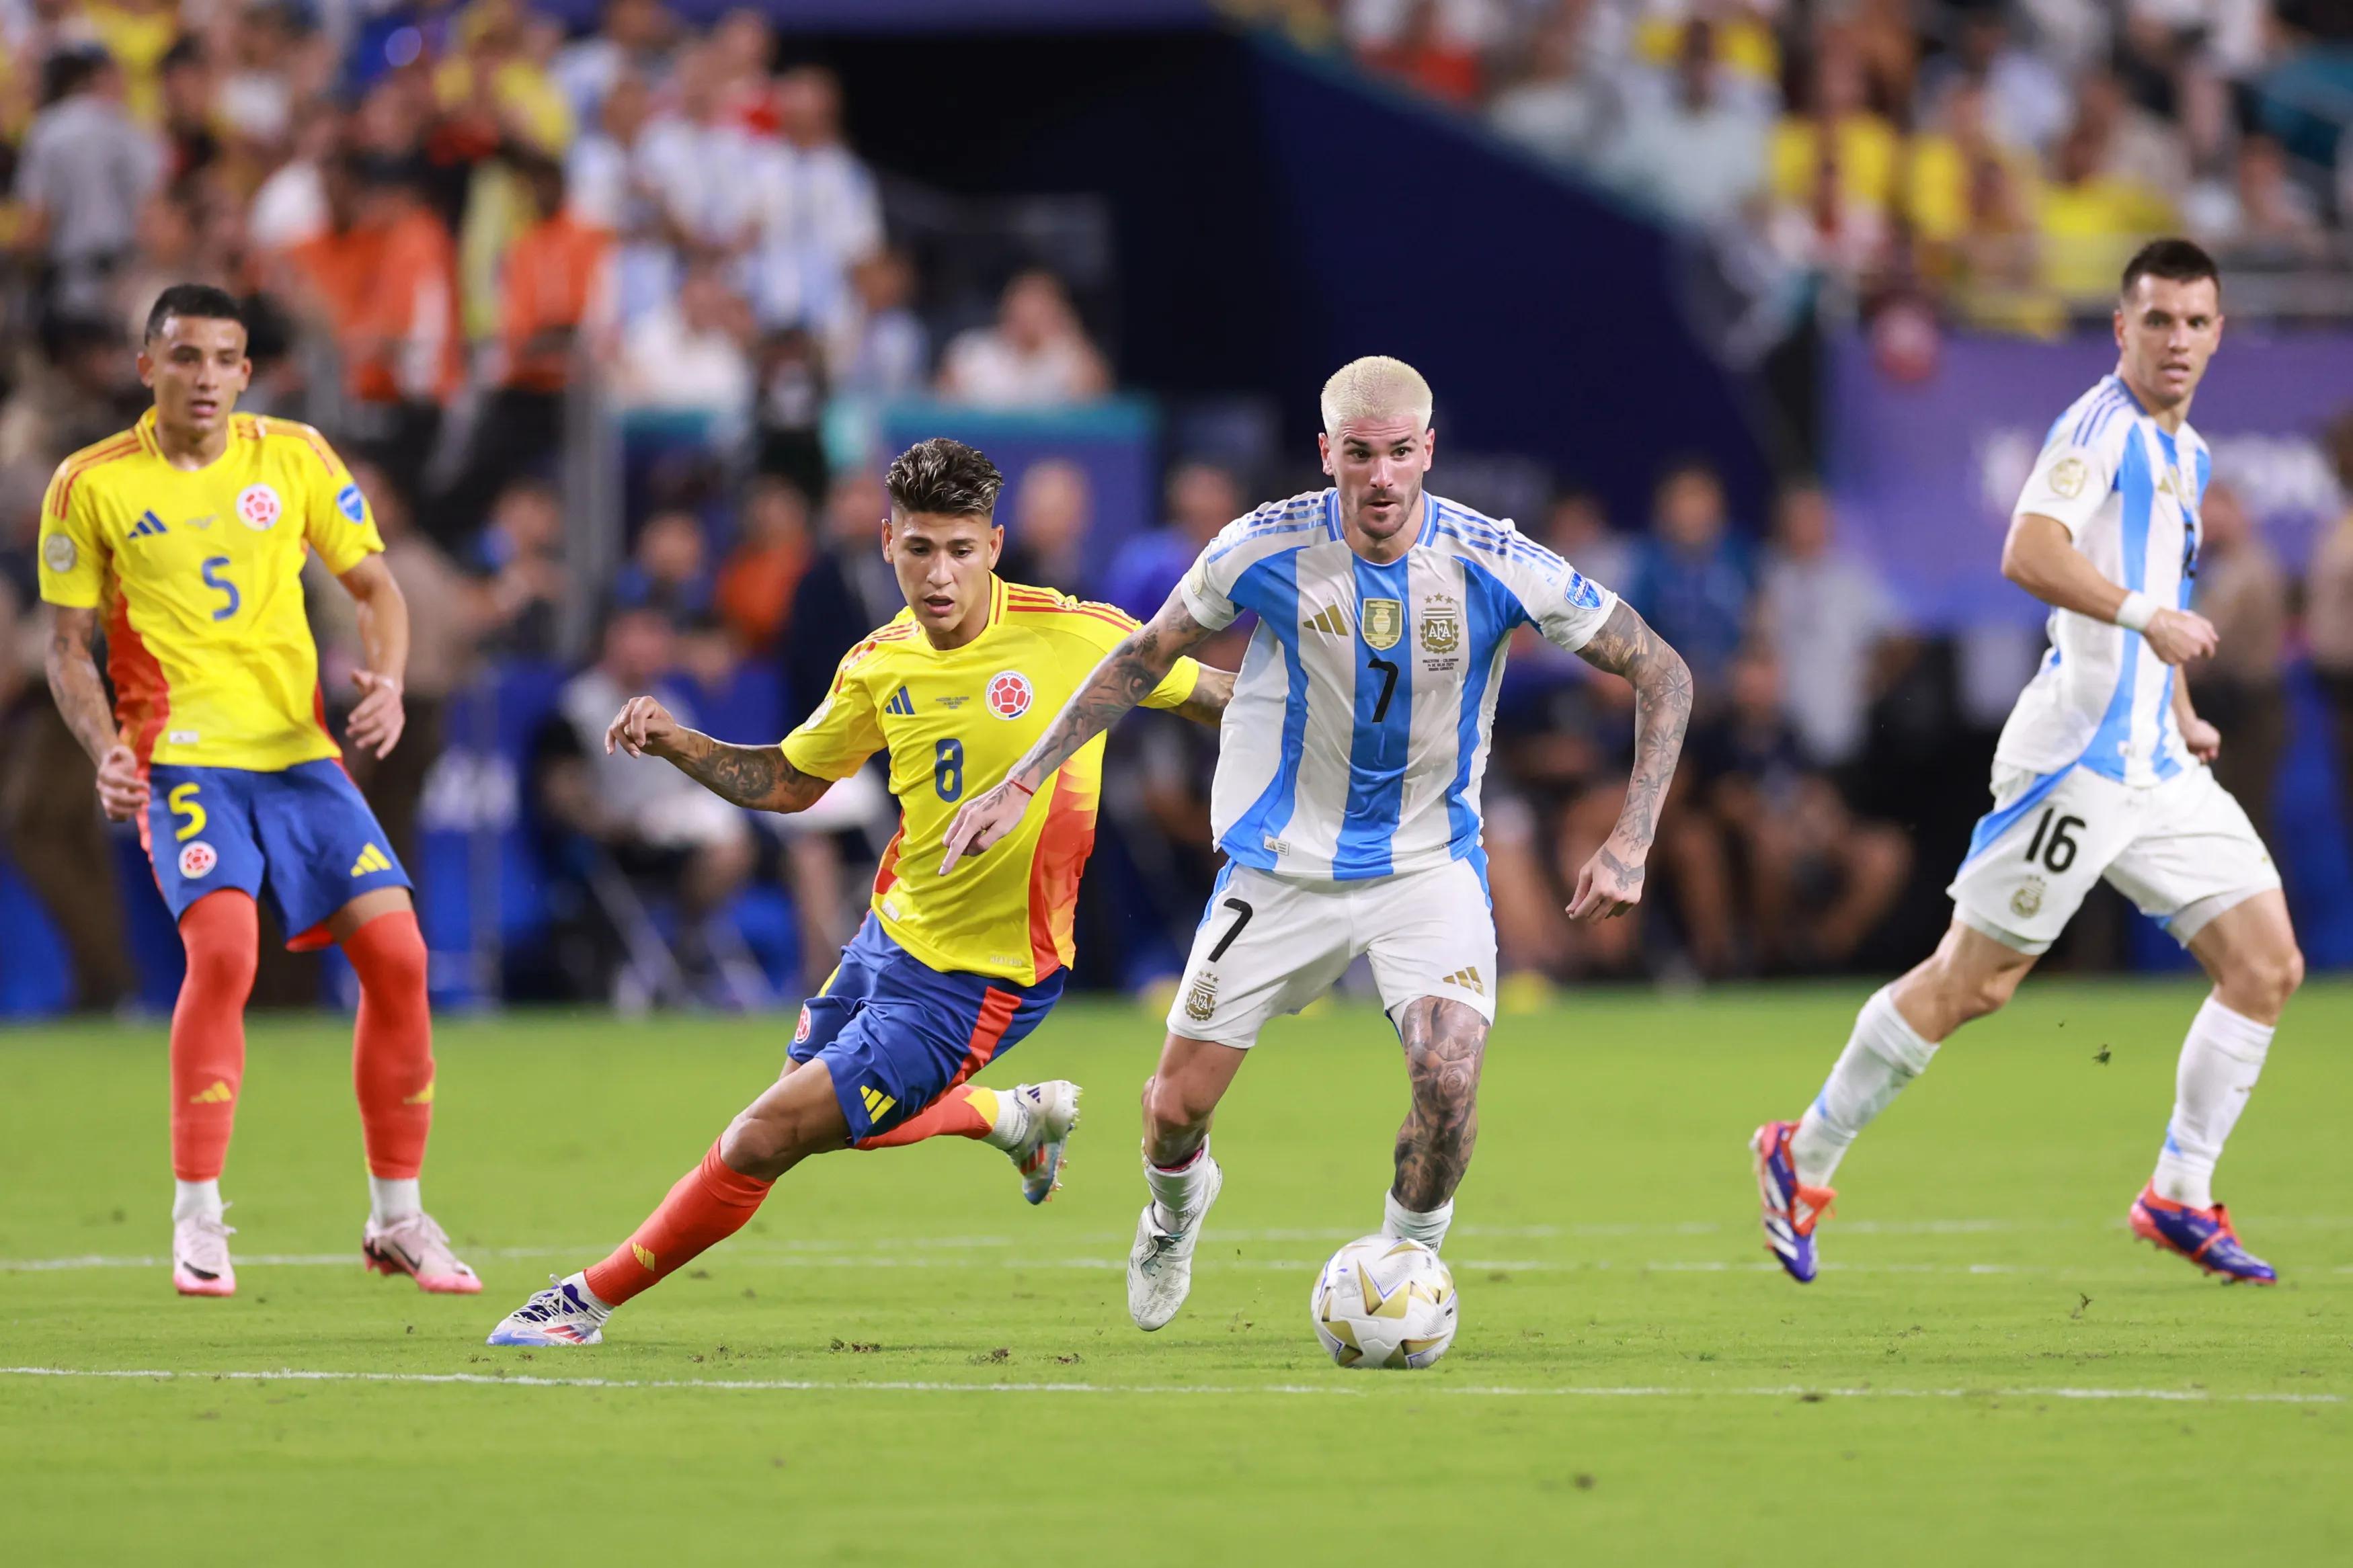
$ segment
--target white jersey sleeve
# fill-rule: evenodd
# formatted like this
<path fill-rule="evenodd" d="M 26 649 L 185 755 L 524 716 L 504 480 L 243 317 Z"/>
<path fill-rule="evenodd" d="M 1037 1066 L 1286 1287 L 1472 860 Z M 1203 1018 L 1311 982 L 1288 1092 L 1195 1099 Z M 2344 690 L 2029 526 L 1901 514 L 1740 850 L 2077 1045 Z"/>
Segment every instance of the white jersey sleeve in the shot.
<path fill-rule="evenodd" d="M 1187 612 L 1200 625 L 1215 631 L 1231 625 L 1242 609 L 1231 596 L 1243 574 L 1271 554 L 1297 546 L 1320 532 L 1332 533 L 1335 526 L 1328 514 L 1327 492 L 1313 492 L 1266 505 L 1229 523 L 1203 551 L 1180 582 L 1178 591 Z"/>
<path fill-rule="evenodd" d="M 1446 502 L 1436 502 L 1441 509 L 1441 529 L 1465 545 L 1464 554 L 1498 584 L 1516 605 L 1521 615 L 1548 640 L 1572 654 L 1582 648 L 1606 621 L 1620 601 L 1616 593 L 1582 575 L 1564 557 L 1525 537 L 1509 520 L 1489 520 Z"/>
<path fill-rule="evenodd" d="M 2138 409 L 2120 384 L 2112 379 L 2054 423 L 2013 510 L 2013 518 L 2031 514 L 2049 517 L 2060 522 L 2073 537 L 2079 538 L 2116 487 L 2126 440 L 2136 426 Z"/>

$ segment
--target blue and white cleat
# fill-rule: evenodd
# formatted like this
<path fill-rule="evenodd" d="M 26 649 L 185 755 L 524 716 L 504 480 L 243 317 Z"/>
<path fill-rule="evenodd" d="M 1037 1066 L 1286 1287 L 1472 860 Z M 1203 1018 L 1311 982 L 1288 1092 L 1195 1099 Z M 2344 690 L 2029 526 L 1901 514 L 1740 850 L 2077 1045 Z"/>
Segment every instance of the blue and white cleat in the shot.
<path fill-rule="evenodd" d="M 485 1342 L 491 1345 L 538 1346 L 590 1346 L 601 1342 L 601 1328 L 610 1310 L 598 1307 L 586 1290 L 584 1274 L 563 1279 L 551 1276 L 551 1287 L 538 1292 L 498 1325 Z"/>
<path fill-rule="evenodd" d="M 1028 1131 L 1007 1152 L 1021 1174 L 1023 1197 L 1033 1206 L 1049 1201 L 1061 1184 L 1060 1176 L 1067 1161 L 1067 1143 L 1080 1119 L 1081 1087 L 1065 1079 L 1018 1086 L 1006 1093 L 1028 1114 Z"/>
<path fill-rule="evenodd" d="M 2276 1272 L 2269 1264 L 2247 1252 L 2239 1241 L 2225 1205 L 2219 1203 L 2203 1210 L 2158 1196 L 2152 1185 L 2145 1187 L 2133 1205 L 2128 1218 L 2135 1234 L 2228 1281 L 2267 1285 L 2276 1283 Z"/>
<path fill-rule="evenodd" d="M 1819 1268 L 1813 1233 L 1817 1223 L 1835 1200 L 1834 1189 L 1804 1185 L 1799 1181 L 1788 1146 L 1799 1123 L 1774 1121 L 1757 1128 L 1750 1142 L 1762 1205 L 1761 1220 L 1768 1250 L 1791 1278 L 1801 1284 L 1812 1281 Z"/>

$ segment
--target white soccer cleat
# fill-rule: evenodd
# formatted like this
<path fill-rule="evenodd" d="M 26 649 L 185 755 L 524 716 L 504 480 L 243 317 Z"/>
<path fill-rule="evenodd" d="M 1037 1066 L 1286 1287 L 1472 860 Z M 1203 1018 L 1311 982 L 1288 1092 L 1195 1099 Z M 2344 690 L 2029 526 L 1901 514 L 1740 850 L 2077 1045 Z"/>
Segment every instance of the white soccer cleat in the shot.
<path fill-rule="evenodd" d="M 1204 1217 L 1222 1189 L 1222 1170 L 1205 1151 L 1201 1157 L 1208 1163 L 1208 1181 L 1197 1206 L 1182 1218 L 1185 1227 L 1179 1234 L 1162 1231 L 1154 1221 L 1155 1204 L 1147 1202 L 1142 1213 L 1127 1264 L 1127 1295 L 1132 1318 L 1140 1329 L 1154 1332 L 1175 1318 L 1189 1293 L 1192 1262 Z"/>
<path fill-rule="evenodd" d="M 190 1216 L 174 1222 L 173 1249 L 173 1283 L 179 1295 L 224 1298 L 235 1295 L 236 1279 L 227 1238 L 236 1232 L 217 1217 Z"/>
<path fill-rule="evenodd" d="M 1060 1175 L 1067 1160 L 1067 1143 L 1080 1119 L 1081 1087 L 1065 1079 L 1017 1086 L 1008 1092 L 1029 1115 L 1028 1131 L 1007 1152 L 1021 1174 L 1024 1199 L 1033 1205 L 1046 1203 L 1061 1185 Z"/>
<path fill-rule="evenodd" d="M 610 1310 L 597 1307 L 589 1298 L 580 1275 L 565 1279 L 550 1275 L 551 1287 L 537 1292 L 522 1306 L 501 1321 L 484 1342 L 492 1345 L 554 1346 L 593 1345 L 601 1342 L 601 1329 Z"/>
<path fill-rule="evenodd" d="M 474 1294 L 481 1290 L 480 1281 L 471 1268 L 457 1258 L 440 1225 L 421 1212 L 379 1226 L 372 1216 L 364 1228 L 363 1253 L 367 1268 L 390 1276 L 405 1274 L 414 1278 L 420 1289 L 431 1293 Z"/>

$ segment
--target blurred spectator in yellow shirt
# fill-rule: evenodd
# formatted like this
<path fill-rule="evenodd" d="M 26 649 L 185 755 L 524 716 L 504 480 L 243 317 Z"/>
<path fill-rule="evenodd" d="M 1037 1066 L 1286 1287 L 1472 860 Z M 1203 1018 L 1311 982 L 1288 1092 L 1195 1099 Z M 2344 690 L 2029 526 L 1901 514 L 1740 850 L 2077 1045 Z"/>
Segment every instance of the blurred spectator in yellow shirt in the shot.
<path fill-rule="evenodd" d="M 125 107 L 135 121 L 151 127 L 160 124 L 164 107 L 160 81 L 162 61 L 182 31 L 176 5 L 167 0 L 109 0 L 104 4 L 85 5 L 84 13 L 92 32 L 123 73 Z"/>
<path fill-rule="evenodd" d="M 1836 206 L 1858 213 L 1862 222 L 1883 221 L 1895 193 L 1902 142 L 1894 127 L 1867 106 L 1862 59 L 1841 34 L 1825 34 L 1812 70 L 1807 110 L 1785 117 L 1774 132 L 1770 161 L 1771 188 L 1777 202 L 1813 211 L 1822 205 L 1821 180 L 1824 168 L 1835 168 Z"/>
<path fill-rule="evenodd" d="M 2036 223 L 2042 236 L 2042 276 L 2047 285 L 2069 301 L 2092 301 L 2112 294 L 2123 263 L 2147 236 L 2175 226 L 2173 205 L 2158 192 L 2102 170 L 2103 140 L 2096 126 L 2081 121 L 2063 136 L 2054 156 L 2052 181 L 2042 189 Z"/>

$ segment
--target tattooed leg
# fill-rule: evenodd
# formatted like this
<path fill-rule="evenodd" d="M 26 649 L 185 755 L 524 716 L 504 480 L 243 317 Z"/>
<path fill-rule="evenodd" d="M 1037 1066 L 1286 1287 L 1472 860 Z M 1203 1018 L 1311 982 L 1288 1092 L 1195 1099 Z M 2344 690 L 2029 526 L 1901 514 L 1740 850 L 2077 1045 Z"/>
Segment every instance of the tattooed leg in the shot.
<path fill-rule="evenodd" d="M 1396 1174 L 1392 1195 L 1398 1206 L 1421 1215 L 1448 1205 L 1468 1167 L 1477 1135 L 1476 1095 L 1489 1026 L 1476 1010 L 1460 1002 L 1421 996 L 1407 1005 L 1398 1023 L 1413 1103 L 1399 1131 L 1395 1152 Z"/>

